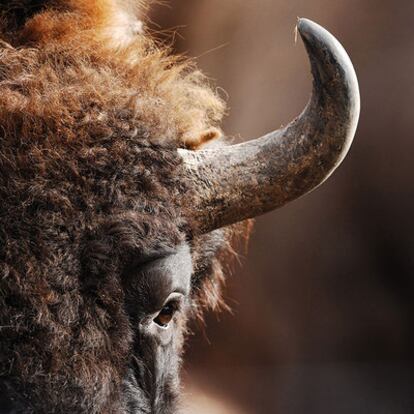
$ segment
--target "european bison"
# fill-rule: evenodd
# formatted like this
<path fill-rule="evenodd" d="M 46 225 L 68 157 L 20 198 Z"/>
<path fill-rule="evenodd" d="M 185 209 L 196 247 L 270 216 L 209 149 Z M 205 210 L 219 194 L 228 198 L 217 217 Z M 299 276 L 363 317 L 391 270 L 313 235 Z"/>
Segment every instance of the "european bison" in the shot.
<path fill-rule="evenodd" d="M 241 145 L 228 145 L 219 128 L 225 106 L 199 71 L 152 40 L 140 23 L 147 4 L 125 0 L 20 0 L 0 3 L 0 198 L 0 370 L 0 413 L 177 413 L 178 407 L 180 361 L 188 318 L 200 317 L 204 308 L 219 306 L 225 256 L 231 253 L 233 240 L 248 233 L 250 218 L 286 204 L 320 185 L 344 159 L 355 132 L 359 111 L 358 85 L 352 64 L 339 43 L 320 26 L 302 18 L 297 27 L 308 51 L 314 78 L 314 93 L 305 111 L 287 127 Z"/>

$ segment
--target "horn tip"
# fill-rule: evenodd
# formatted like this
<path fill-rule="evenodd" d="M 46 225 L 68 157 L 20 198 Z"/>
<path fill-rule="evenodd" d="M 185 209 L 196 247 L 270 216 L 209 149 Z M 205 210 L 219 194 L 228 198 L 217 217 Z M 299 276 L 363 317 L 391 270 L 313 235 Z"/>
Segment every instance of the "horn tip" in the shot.
<path fill-rule="evenodd" d="M 306 18 L 298 18 L 297 29 L 305 43 L 314 43 L 317 39 L 324 42 L 328 41 L 334 37 L 324 28 L 318 24 L 311 20 Z"/>
<path fill-rule="evenodd" d="M 324 28 L 311 20 L 306 18 L 298 18 L 297 29 L 301 36 L 307 49 L 309 56 L 315 58 L 311 61 L 313 65 L 323 65 L 323 70 L 329 70 L 335 72 L 338 67 L 342 68 L 344 84 L 349 88 L 350 94 L 353 98 L 357 112 L 359 109 L 359 87 L 357 77 L 352 63 L 347 53 L 344 48 L 335 37 Z M 336 89 L 336 82 L 332 84 Z"/>
<path fill-rule="evenodd" d="M 318 27 L 320 28 L 321 26 L 309 19 L 305 18 L 298 18 L 297 27 L 300 33 L 304 35 L 305 35 L 310 32 L 315 31 Z"/>
<path fill-rule="evenodd" d="M 317 80 L 316 85 L 317 93 L 327 93 L 329 90 L 329 96 L 335 97 L 337 107 L 345 110 L 346 117 L 347 140 L 344 146 L 344 150 L 338 162 L 338 164 L 342 161 L 348 150 L 351 144 L 356 131 L 360 113 L 360 95 L 358 81 L 353 65 L 346 51 L 336 38 L 324 28 L 318 24 L 306 18 L 299 18 L 297 25 L 297 29 L 303 40 L 309 56 L 311 59 L 312 73 Z M 320 85 L 321 81 L 324 84 L 322 89 Z"/>

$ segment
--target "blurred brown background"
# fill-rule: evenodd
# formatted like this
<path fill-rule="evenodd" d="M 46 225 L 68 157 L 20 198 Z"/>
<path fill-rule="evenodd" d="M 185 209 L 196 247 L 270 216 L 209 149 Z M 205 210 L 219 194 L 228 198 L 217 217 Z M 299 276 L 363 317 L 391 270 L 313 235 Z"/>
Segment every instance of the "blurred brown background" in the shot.
<path fill-rule="evenodd" d="M 410 0 L 223 0 L 168 0 L 168 6 L 154 6 L 151 18 L 161 30 L 177 28 L 175 50 L 198 58 L 198 64 L 228 95 L 230 114 L 224 125 L 225 131 L 239 141 L 255 137 L 288 122 L 302 110 L 310 94 L 311 81 L 307 59 L 301 42 L 294 44 L 294 29 L 297 16 L 308 17 L 321 24 L 337 36 L 350 54 L 359 77 L 362 97 L 362 116 L 355 143 L 345 163 L 329 182 L 312 194 L 278 211 L 258 219 L 247 256 L 229 281 L 226 297 L 235 314 L 209 315 L 205 334 L 197 332 L 188 346 L 186 375 L 189 412 L 200 414 L 267 413 L 305 414 L 410 414 L 414 412 L 414 239 L 414 135 L 414 2 Z"/>

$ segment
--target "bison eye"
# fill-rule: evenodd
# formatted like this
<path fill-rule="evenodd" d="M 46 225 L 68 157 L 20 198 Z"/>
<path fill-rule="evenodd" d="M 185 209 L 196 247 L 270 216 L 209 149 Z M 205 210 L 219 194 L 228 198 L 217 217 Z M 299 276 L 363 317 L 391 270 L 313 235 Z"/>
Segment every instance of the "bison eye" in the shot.
<path fill-rule="evenodd" d="M 154 322 L 158 325 L 163 328 L 167 328 L 177 310 L 179 305 L 177 301 L 172 300 L 165 305 L 159 313 L 154 320 Z"/>

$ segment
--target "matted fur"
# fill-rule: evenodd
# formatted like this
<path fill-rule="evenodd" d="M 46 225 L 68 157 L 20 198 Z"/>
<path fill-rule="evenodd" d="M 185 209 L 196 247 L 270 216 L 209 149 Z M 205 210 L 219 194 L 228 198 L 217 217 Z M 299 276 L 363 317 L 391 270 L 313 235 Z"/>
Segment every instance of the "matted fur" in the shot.
<path fill-rule="evenodd" d="M 179 146 L 195 149 L 221 135 L 218 127 L 224 112 L 224 103 L 212 90 L 201 73 L 182 60 L 172 57 L 138 28 L 144 2 L 99 0 L 4 1 L 0 6 L 2 42 L 0 46 L 0 324 L 0 373 L 11 396 L 24 401 L 27 412 L 116 413 L 126 411 L 119 393 L 134 348 L 134 329 L 124 307 L 126 295 L 123 270 L 133 257 L 175 246 L 191 237 L 185 215 L 180 206 L 180 194 L 186 191 L 186 177 L 176 150 Z M 216 307 L 220 300 L 220 287 L 223 281 L 222 256 L 229 251 L 234 228 L 221 230 L 191 241 L 194 265 L 193 286 L 193 309 L 196 315 L 203 306 Z"/>

